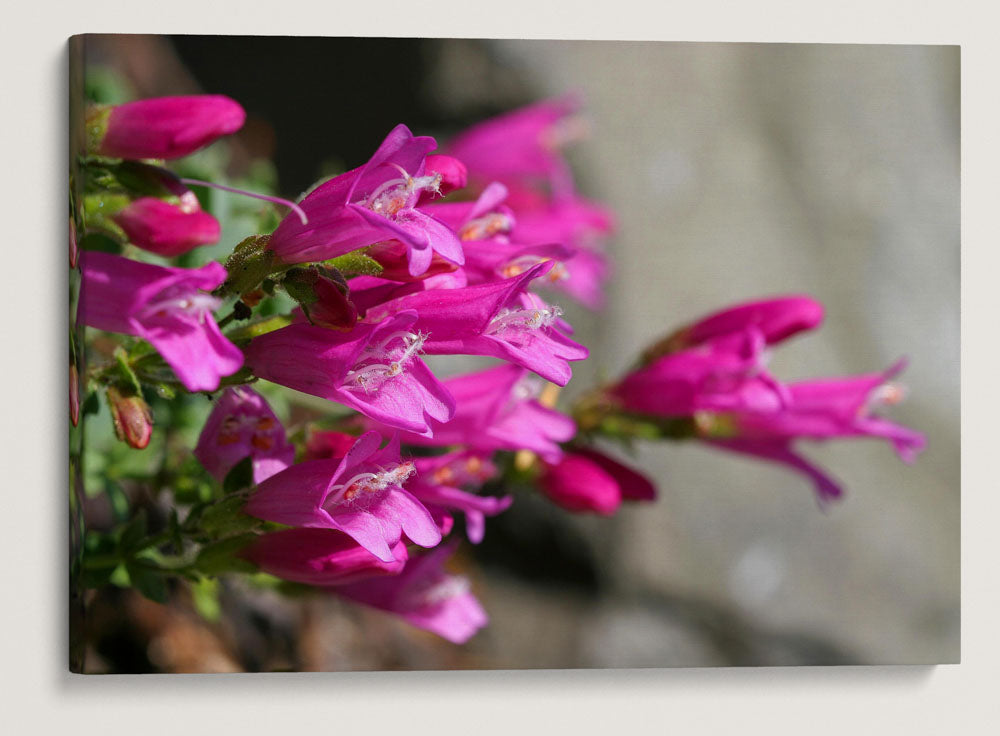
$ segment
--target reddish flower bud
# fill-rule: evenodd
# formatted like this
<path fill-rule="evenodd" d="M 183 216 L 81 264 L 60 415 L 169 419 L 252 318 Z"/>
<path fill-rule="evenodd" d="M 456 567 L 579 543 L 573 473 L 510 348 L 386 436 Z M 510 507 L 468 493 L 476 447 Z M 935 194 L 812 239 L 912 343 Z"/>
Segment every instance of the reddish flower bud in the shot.
<path fill-rule="evenodd" d="M 622 496 L 619 485 L 613 476 L 596 463 L 581 454 L 567 453 L 559 463 L 554 465 L 547 465 L 539 479 L 539 485 L 547 497 L 558 505 L 570 511 L 593 512 L 604 515 L 613 515 L 621 504 Z"/>
<path fill-rule="evenodd" d="M 184 204 L 175 205 L 153 197 L 143 197 L 134 201 L 114 216 L 114 220 L 123 230 L 131 243 L 151 252 L 167 257 L 178 256 L 196 247 L 217 242 L 220 238 L 221 230 L 219 223 L 213 216 L 197 208 L 192 209 Z"/>
<path fill-rule="evenodd" d="M 140 395 L 126 395 L 118 387 L 112 386 L 107 389 L 107 398 L 112 418 L 114 429 L 117 437 L 135 449 L 144 449 L 149 443 L 152 434 L 153 424 L 153 419 L 151 411 L 148 405 Z"/>
<path fill-rule="evenodd" d="M 605 515 L 613 515 L 623 500 L 654 500 L 656 496 L 655 487 L 647 478 L 636 471 L 601 453 L 591 449 L 584 449 L 567 453 L 557 465 L 547 464 L 539 481 L 542 490 L 554 503 L 572 511 L 591 511 Z"/>
<path fill-rule="evenodd" d="M 88 131 L 95 153 L 107 156 L 132 159 L 172 159 L 185 156 L 211 143 L 219 137 L 233 133 L 242 127 L 246 116 L 242 107 L 229 97 L 218 95 L 156 98 L 136 101 L 113 107 L 93 110 L 88 115 Z"/>

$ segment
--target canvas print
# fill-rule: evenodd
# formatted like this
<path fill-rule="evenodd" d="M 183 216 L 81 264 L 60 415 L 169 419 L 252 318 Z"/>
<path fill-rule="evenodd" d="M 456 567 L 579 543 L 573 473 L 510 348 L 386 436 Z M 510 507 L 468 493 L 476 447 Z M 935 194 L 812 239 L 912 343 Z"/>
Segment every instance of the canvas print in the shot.
<path fill-rule="evenodd" d="M 78 673 L 241 672 L 939 663 L 959 661 L 959 50 L 955 47 L 374 38 L 96 35 L 69 41 L 69 668 Z"/>

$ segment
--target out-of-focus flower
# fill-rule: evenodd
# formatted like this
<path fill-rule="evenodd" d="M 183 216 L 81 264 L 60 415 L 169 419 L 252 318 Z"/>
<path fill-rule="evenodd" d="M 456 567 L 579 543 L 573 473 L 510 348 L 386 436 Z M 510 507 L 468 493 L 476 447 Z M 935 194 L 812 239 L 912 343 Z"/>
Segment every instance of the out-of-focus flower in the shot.
<path fill-rule="evenodd" d="M 300 391 L 341 403 L 391 427 L 419 433 L 428 433 L 432 422 L 446 422 L 454 413 L 455 405 L 451 396 L 418 356 L 425 338 L 413 328 L 417 317 L 414 312 L 402 312 L 375 324 L 358 323 L 350 332 L 340 332 L 306 324 L 294 324 L 255 338 L 245 350 L 247 362 L 257 376 Z"/>
<path fill-rule="evenodd" d="M 556 462 L 563 456 L 559 443 L 569 440 L 575 433 L 575 425 L 572 419 L 557 411 L 542 405 L 538 400 L 542 383 L 539 379 L 529 376 L 526 370 L 512 365 L 501 365 L 486 370 L 445 379 L 444 385 L 456 401 L 455 416 L 446 423 L 432 422 L 432 435 L 423 436 L 402 432 L 401 439 L 408 444 L 441 446 L 463 445 L 471 450 L 488 453 L 498 450 L 531 450 L 548 462 Z"/>
<path fill-rule="evenodd" d="M 604 515 L 613 515 L 624 500 L 654 500 L 656 495 L 655 487 L 645 476 L 596 450 L 588 449 L 568 451 L 558 463 L 545 465 L 538 481 L 543 493 L 558 505 L 572 511 L 594 512 Z"/>
<path fill-rule="evenodd" d="M 409 273 L 415 276 L 424 273 L 430 265 L 435 251 L 447 260 L 460 265 L 464 261 L 461 245 L 453 230 L 417 206 L 424 191 L 438 192 L 443 179 L 442 173 L 427 174 L 425 158 L 436 146 L 434 139 L 426 136 L 415 137 L 404 124 L 392 130 L 370 160 L 363 166 L 336 177 L 316 188 L 300 204 L 309 219 L 306 225 L 296 216 L 288 215 L 270 237 L 269 247 L 283 263 L 297 263 L 330 259 L 364 246 L 391 239 L 396 239 L 408 247 Z"/>
<path fill-rule="evenodd" d="M 525 291 L 530 281 L 545 275 L 554 263 L 538 263 L 517 277 L 464 288 L 426 290 L 407 295 L 371 308 L 366 313 L 365 320 L 377 321 L 404 310 L 414 310 L 418 315 L 414 328 L 429 335 L 422 347 L 427 354 L 457 354 L 493 356 L 524 367 L 561 386 L 566 385 L 572 374 L 568 362 L 585 359 L 589 351 L 560 332 L 558 321 L 561 309 L 544 304 L 540 298 Z"/>
<path fill-rule="evenodd" d="M 263 398 L 247 385 L 227 389 L 218 399 L 201 432 L 194 455 L 215 479 L 221 483 L 235 466 L 246 457 L 252 458 L 253 481 L 258 484 L 291 465 L 294 461 L 295 449 L 286 439 L 284 427 Z"/>
<path fill-rule="evenodd" d="M 211 263 L 194 270 L 153 265 L 98 251 L 88 251 L 81 254 L 82 278 L 78 314 L 79 322 L 98 329 L 139 336 L 152 344 L 176 373 L 181 383 L 190 391 L 213 391 L 218 388 L 221 377 L 233 374 L 243 365 L 243 354 L 222 335 L 212 315 L 222 301 L 206 293 L 226 280 L 226 271 L 219 263 Z"/>
<path fill-rule="evenodd" d="M 447 573 L 442 566 L 445 559 L 453 553 L 454 545 L 448 544 L 409 560 L 402 573 L 396 576 L 380 578 L 337 587 L 336 592 L 351 600 L 398 615 L 411 624 L 436 634 L 456 644 L 464 643 L 488 623 L 488 616 L 470 589 L 469 581 L 464 577 Z"/>
<path fill-rule="evenodd" d="M 482 496 L 462 490 L 461 487 L 477 488 L 496 474 L 497 470 L 489 458 L 481 453 L 458 451 L 439 456 L 413 459 L 418 473 L 409 487 L 412 493 L 433 512 L 436 508 L 463 512 L 466 519 L 466 531 L 470 541 L 477 544 L 482 541 L 485 530 L 485 516 L 494 516 L 509 508 L 514 499 L 510 496 L 498 497 Z"/>
<path fill-rule="evenodd" d="M 196 247 L 217 242 L 221 232 L 220 224 L 213 216 L 197 207 L 173 204 L 154 197 L 142 197 L 132 202 L 112 217 L 114 222 L 120 226 L 132 244 L 162 256 L 173 257 L 185 253 Z"/>
<path fill-rule="evenodd" d="M 150 408 L 141 395 L 128 391 L 121 390 L 116 386 L 112 385 L 107 388 L 107 399 L 111 414 L 114 431 L 117 437 L 135 449 L 143 449 L 148 446 L 153 430 L 153 418 Z"/>
<path fill-rule="evenodd" d="M 402 571 L 408 555 L 406 546 L 401 540 L 391 547 L 392 560 L 384 561 L 375 556 L 346 534 L 331 529 L 309 528 L 292 528 L 262 535 L 241 552 L 241 556 L 256 564 L 264 571 L 283 579 L 315 586 L 325 586 L 347 584 L 374 577 L 397 574 Z"/>
<path fill-rule="evenodd" d="M 427 509 L 402 486 L 415 471 L 413 463 L 400 460 L 398 437 L 394 437 L 385 448 L 379 449 L 381 437 L 377 432 L 368 432 L 361 436 L 342 459 L 306 461 L 292 466 L 262 482 L 245 506 L 246 513 L 265 520 L 297 527 L 334 529 L 345 533 L 383 562 L 396 560 L 392 550 L 403 534 L 419 546 L 432 547 L 440 542 L 441 534 Z"/>
<path fill-rule="evenodd" d="M 223 95 L 200 95 L 201 96 L 165 97 L 140 100 L 112 107 L 99 107 L 88 111 L 87 120 L 89 147 L 92 152 L 105 156 L 129 159 L 172 159 L 185 156 L 213 142 L 219 137 L 233 133 L 241 128 L 246 118 L 245 110 L 235 101 Z"/>
<path fill-rule="evenodd" d="M 525 179 L 542 180 L 557 190 L 571 188 L 571 173 L 560 152 L 561 146 L 581 136 L 583 131 L 581 121 L 573 115 L 580 106 L 573 96 L 541 102 L 515 110 L 474 125 L 455 138 L 448 147 L 448 152 L 464 163 L 471 178 L 475 178 L 484 184 L 495 179 L 507 184 Z"/>

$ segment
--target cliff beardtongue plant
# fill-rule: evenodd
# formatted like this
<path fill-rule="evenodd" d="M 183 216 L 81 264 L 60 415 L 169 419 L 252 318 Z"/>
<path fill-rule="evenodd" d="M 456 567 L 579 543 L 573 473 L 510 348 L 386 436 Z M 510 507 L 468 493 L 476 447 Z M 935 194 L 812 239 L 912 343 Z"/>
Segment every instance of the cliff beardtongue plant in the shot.
<path fill-rule="evenodd" d="M 603 454 L 593 450 L 570 451 L 557 463 L 544 465 L 539 481 L 539 485 L 544 494 L 556 504 L 571 511 L 594 512 L 603 515 L 612 515 L 617 511 L 623 500 L 654 500 L 656 496 L 655 488 L 649 480 L 637 472 Z"/>
<path fill-rule="evenodd" d="M 549 462 L 557 462 L 562 456 L 561 443 L 570 440 L 575 432 L 575 425 L 572 419 L 556 410 L 543 405 L 539 400 L 542 382 L 522 368 L 512 365 L 501 365 L 482 371 L 449 378 L 443 383 L 457 403 L 454 417 L 446 423 L 432 422 L 432 433 L 424 436 L 401 432 L 401 439 L 408 444 L 438 446 L 460 445 L 482 453 L 490 453 L 500 450 L 530 450 Z"/>
<path fill-rule="evenodd" d="M 824 312 L 822 304 L 808 296 L 794 295 L 747 302 L 713 313 L 673 333 L 644 352 L 643 359 L 648 362 L 667 354 L 707 343 L 714 339 L 752 331 L 759 333 L 767 345 L 778 343 L 800 332 L 815 329 L 822 323 Z"/>
<path fill-rule="evenodd" d="M 340 332 L 313 325 L 295 324 L 255 338 L 246 349 L 247 363 L 257 376 L 294 389 L 344 404 L 388 426 L 422 434 L 430 432 L 431 422 L 446 422 L 454 415 L 455 403 L 451 396 L 418 356 L 426 337 L 414 329 L 417 314 L 407 310 L 375 324 L 359 324 L 349 332 Z"/>
<path fill-rule="evenodd" d="M 467 580 L 443 569 L 458 540 L 441 544 L 462 514 L 470 543 L 483 541 L 487 520 L 512 506 L 511 490 L 540 493 L 565 510 L 611 515 L 626 501 L 652 501 L 657 493 L 649 478 L 590 445 L 605 436 L 619 441 L 691 439 L 787 467 L 810 478 L 822 502 L 842 495 L 838 482 L 798 453 L 797 443 L 855 436 L 886 438 L 907 463 L 925 446 L 923 435 L 884 419 L 880 410 L 903 396 L 893 381 L 902 364 L 878 374 L 787 383 L 768 372 L 769 349 L 796 334 L 820 326 L 824 307 L 806 295 L 781 296 L 738 304 L 695 321 L 649 347 L 622 378 L 581 395 L 569 416 L 557 408 L 558 388 L 571 379 L 570 363 L 588 357 L 560 312 L 534 292 L 556 287 L 592 308 L 599 305 L 610 266 L 602 241 L 613 230 L 613 213 L 577 193 L 559 147 L 582 133 L 573 98 L 543 102 L 474 126 L 438 155 L 436 140 L 395 126 L 366 164 L 320 184 L 297 205 L 270 192 L 246 192 L 214 181 L 209 162 L 201 179 L 180 178 L 163 166 L 129 159 L 179 157 L 239 128 L 245 116 L 239 105 L 223 96 L 148 100 L 89 111 L 89 154 L 73 161 L 69 264 L 82 267 L 77 319 L 93 329 L 70 337 L 71 423 L 83 427 L 103 394 L 117 436 L 134 450 L 149 446 L 154 431 L 165 433 L 144 473 L 109 465 L 108 476 L 142 483 L 150 492 L 129 495 L 131 521 L 109 531 L 89 530 L 75 578 L 84 585 L 130 584 L 160 603 L 171 595 L 165 579 L 200 579 L 252 568 L 394 614 L 455 643 L 465 642 L 488 621 Z M 204 186 L 254 197 L 291 210 L 270 235 L 274 214 L 269 205 L 224 261 L 192 269 L 155 265 L 111 254 L 125 235 L 132 245 L 169 259 L 219 239 L 219 224 L 187 187 Z M 486 356 L 500 365 L 439 380 L 422 360 L 423 354 Z M 206 482 L 188 456 L 190 419 L 206 399 L 182 402 L 177 392 L 214 392 L 222 386 L 192 453 L 218 484 Z M 294 422 L 287 431 L 265 399 L 246 384 L 262 379 L 279 385 L 261 387 Z M 328 404 L 281 391 L 281 386 L 323 398 Z M 225 319 L 214 321 L 225 300 L 236 300 Z M 157 395 L 157 426 L 144 398 Z M 97 359 L 85 370 L 81 359 L 86 352 Z M 121 340 L 97 330 L 142 338 Z M 434 549 L 418 555 L 411 545 Z"/>
<path fill-rule="evenodd" d="M 363 166 L 336 177 L 315 189 L 300 203 L 308 218 L 308 225 L 291 216 L 285 218 L 272 235 L 269 246 L 282 263 L 294 263 L 327 260 L 384 240 L 396 239 L 407 247 L 410 275 L 419 275 L 427 271 L 435 251 L 447 260 L 460 265 L 464 260 L 461 245 L 455 233 L 443 223 L 419 209 L 418 205 L 423 193 L 439 193 L 444 176 L 441 172 L 427 173 L 425 165 L 427 154 L 438 146 L 434 139 L 426 136 L 415 137 L 404 124 L 393 129 L 369 161 Z M 450 164 L 448 174 L 453 184 L 461 180 Z"/>
<path fill-rule="evenodd" d="M 456 644 L 463 644 L 488 623 L 488 616 L 473 594 L 468 580 L 461 576 L 447 573 L 443 568 L 443 561 L 455 551 L 455 544 L 447 544 L 418 557 L 411 558 L 402 572 L 397 576 L 365 581 L 335 588 L 336 592 L 342 596 L 363 604 L 398 615 L 413 625 L 432 632 Z"/>
<path fill-rule="evenodd" d="M 129 204 L 113 217 L 114 221 L 124 232 L 131 243 L 161 256 L 172 257 L 180 255 L 200 246 L 218 242 L 221 231 L 218 221 L 211 215 L 199 209 L 172 204 L 153 197 L 143 197 Z"/>
<path fill-rule="evenodd" d="M 297 464 L 265 480 L 246 504 L 246 512 L 261 519 L 297 527 L 334 529 L 345 533 L 384 563 L 395 560 L 392 549 L 403 534 L 419 546 L 432 547 L 441 542 L 441 534 L 427 509 L 402 486 L 415 471 L 413 463 L 400 458 L 398 437 L 394 437 L 385 448 L 379 449 L 381 437 L 377 432 L 366 432 L 340 460 L 313 460 Z"/>
<path fill-rule="evenodd" d="M 227 389 L 217 401 L 203 428 L 194 452 L 195 456 L 214 478 L 221 483 L 229 472 L 244 458 L 252 458 L 253 482 L 260 483 L 294 463 L 295 447 L 287 442 L 284 428 L 265 400 L 247 385 Z"/>
<path fill-rule="evenodd" d="M 901 390 L 889 382 L 906 364 L 902 360 L 884 373 L 785 384 L 764 371 L 764 347 L 819 325 L 823 317 L 822 305 L 807 297 L 788 297 L 741 304 L 714 314 L 676 332 L 644 352 L 647 363 L 605 390 L 605 412 L 623 411 L 642 421 L 657 417 L 690 421 L 690 428 L 680 436 L 699 437 L 714 446 L 783 465 L 807 476 L 813 482 L 821 503 L 842 495 L 842 489 L 834 479 L 800 455 L 792 444 L 799 439 L 821 440 L 862 436 L 888 438 L 902 459 L 910 463 L 925 443 L 923 435 L 888 421 L 873 412 L 880 406 L 897 402 L 902 396 Z M 586 414 L 588 425 L 593 423 L 592 415 Z"/>
<path fill-rule="evenodd" d="M 235 373 L 243 364 L 243 353 L 222 335 L 212 315 L 221 301 L 207 293 L 225 280 L 226 270 L 214 262 L 193 270 L 165 267 L 134 261 L 108 253 L 89 251 L 80 256 L 82 273 L 78 317 L 81 323 L 98 329 L 142 337 L 152 344 L 174 371 L 183 386 L 190 391 L 212 391 L 219 387 L 220 378 Z"/>
<path fill-rule="evenodd" d="M 293 528 L 270 533 L 258 538 L 240 555 L 257 565 L 264 571 L 286 580 L 317 586 L 343 585 L 374 577 L 397 574 L 402 571 L 408 557 L 407 546 L 401 540 L 391 547 L 393 559 L 389 561 L 380 560 L 344 533 L 330 529 L 308 528 Z"/>
<path fill-rule="evenodd" d="M 241 128 L 246 118 L 245 110 L 235 101 L 223 95 L 202 95 L 182 97 L 165 97 L 135 101 L 112 107 L 92 108 L 86 116 L 90 152 L 106 156 L 129 159 L 172 159 L 185 156 Z"/>
<path fill-rule="evenodd" d="M 538 264 L 519 276 L 490 283 L 463 288 L 426 290 L 401 297 L 368 310 L 365 320 L 377 320 L 400 310 L 414 310 L 417 315 L 415 328 L 429 335 L 422 347 L 427 354 L 457 354 L 493 356 L 524 367 L 561 386 L 567 385 L 572 373 L 567 362 L 585 359 L 589 351 L 562 333 L 557 322 L 562 309 L 547 305 L 539 298 L 525 291 L 531 281 L 546 274 L 555 264 L 550 262 Z"/>

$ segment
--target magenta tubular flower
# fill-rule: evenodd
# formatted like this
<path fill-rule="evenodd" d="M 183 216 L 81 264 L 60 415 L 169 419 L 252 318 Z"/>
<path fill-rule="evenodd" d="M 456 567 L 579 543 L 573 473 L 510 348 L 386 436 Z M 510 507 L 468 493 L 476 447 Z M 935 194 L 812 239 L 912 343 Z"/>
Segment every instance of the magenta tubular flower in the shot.
<path fill-rule="evenodd" d="M 303 527 L 283 530 L 266 534 L 258 538 L 239 554 L 266 572 L 286 580 L 316 586 L 342 585 L 377 577 L 398 574 L 403 570 L 408 554 L 406 545 L 401 540 L 391 547 L 392 559 L 388 561 L 380 560 L 344 533 L 330 529 L 310 528 Z"/>
<path fill-rule="evenodd" d="M 497 450 L 531 450 L 548 462 L 557 462 L 563 454 L 559 444 L 573 437 L 576 430 L 574 421 L 558 411 L 545 407 L 537 400 L 542 382 L 528 375 L 526 370 L 512 365 L 500 365 L 483 371 L 449 378 L 443 383 L 455 399 L 457 408 L 454 417 L 446 423 L 433 422 L 431 436 L 402 433 L 400 438 L 408 444 L 438 446 L 463 445 L 472 450 L 487 454 Z"/>
<path fill-rule="evenodd" d="M 824 472 L 793 451 L 793 442 L 798 439 L 823 440 L 850 437 L 874 437 L 888 440 L 903 461 L 911 464 L 926 444 L 925 436 L 874 414 L 878 407 L 896 403 L 902 398 L 902 389 L 888 381 L 903 369 L 906 361 L 900 361 L 885 372 L 851 377 L 797 382 L 788 385 L 789 403 L 778 412 L 741 411 L 731 414 L 697 416 L 698 429 L 713 445 L 786 465 L 804 474 L 814 482 L 820 500 L 824 501 L 840 496 L 842 492 L 838 484 Z"/>
<path fill-rule="evenodd" d="M 246 457 L 252 458 L 253 481 L 258 484 L 294 463 L 295 448 L 287 442 L 284 427 L 263 398 L 247 385 L 227 389 L 218 399 L 201 432 L 194 455 L 215 479 L 221 483 L 235 466 Z"/>
<path fill-rule="evenodd" d="M 436 147 L 435 139 L 424 136 L 415 138 L 404 124 L 392 130 L 370 160 L 363 166 L 341 175 L 319 186 L 300 203 L 309 220 L 305 225 L 294 212 L 286 217 L 271 236 L 269 247 L 284 264 L 326 260 L 381 241 L 395 239 L 407 245 L 410 275 L 423 274 L 430 265 L 434 252 L 460 266 L 464 260 L 461 245 L 455 233 L 443 223 L 416 206 L 424 191 L 438 191 L 443 179 L 442 173 L 426 174 L 425 160 L 428 153 Z"/>
<path fill-rule="evenodd" d="M 422 347 L 427 354 L 457 354 L 493 356 L 524 367 L 561 386 L 566 386 L 572 375 L 568 362 L 587 358 L 588 350 L 561 333 L 557 322 L 561 312 L 560 308 L 547 306 L 537 297 L 525 291 L 531 281 L 546 274 L 554 264 L 550 262 L 536 265 L 517 277 L 464 288 L 427 290 L 407 295 L 368 310 L 365 320 L 379 320 L 404 310 L 414 310 L 419 315 L 413 328 L 429 335 Z"/>
<path fill-rule="evenodd" d="M 516 221 L 511 236 L 515 242 L 533 245 L 559 243 L 570 252 L 562 261 L 562 271 L 547 285 L 565 292 L 592 309 L 602 308 L 604 301 L 604 287 L 610 276 L 610 261 L 601 249 L 601 239 L 613 229 L 613 217 L 607 209 L 568 192 L 551 202 L 524 188 L 514 188 L 507 202 L 515 211 Z"/>
<path fill-rule="evenodd" d="M 432 547 L 440 542 L 441 534 L 427 509 L 402 486 L 415 470 L 413 463 L 400 458 L 398 437 L 394 437 L 385 448 L 379 449 L 381 438 L 378 432 L 368 432 L 361 436 L 342 459 L 306 461 L 292 466 L 262 482 L 245 507 L 246 513 L 265 520 L 297 527 L 334 529 L 345 533 L 383 562 L 396 560 L 392 550 L 403 534 L 419 546 Z"/>
<path fill-rule="evenodd" d="M 447 150 L 466 165 L 469 175 L 483 182 L 494 180 L 510 183 L 521 179 L 544 180 L 559 191 L 571 187 L 571 173 L 559 150 L 562 145 L 578 136 L 581 127 L 576 118 L 570 116 L 580 107 L 576 99 L 568 97 L 560 99 L 544 101 L 493 118 L 471 127 L 453 140 Z"/>
<path fill-rule="evenodd" d="M 481 496 L 461 490 L 460 486 L 477 487 L 496 474 L 497 470 L 491 461 L 484 454 L 460 451 L 434 457 L 413 459 L 418 474 L 410 485 L 411 492 L 433 512 L 437 509 L 463 512 L 466 519 L 466 530 L 469 540 L 476 545 L 483 540 L 485 530 L 485 517 L 497 515 L 509 508 L 513 501 L 512 496 L 497 497 Z"/>
<path fill-rule="evenodd" d="M 700 411 L 737 411 L 741 410 L 778 411 L 788 400 L 787 389 L 764 370 L 764 344 L 759 332 L 732 335 L 706 346 L 667 354 L 626 376 L 608 392 L 627 412 L 667 417 L 691 416 Z"/>
<path fill-rule="evenodd" d="M 546 465 L 538 481 L 543 493 L 556 504 L 571 511 L 584 512 L 593 512 L 603 515 L 612 515 L 617 511 L 623 500 L 654 500 L 656 495 L 655 488 L 649 480 L 637 472 L 603 454 L 593 450 L 576 450 L 566 453 L 558 463 Z"/>
<path fill-rule="evenodd" d="M 242 107 L 229 97 L 218 95 L 201 95 L 182 97 L 164 97 L 136 101 L 113 107 L 107 111 L 106 128 L 94 151 L 100 155 L 130 159 L 172 159 L 185 156 L 213 142 L 218 138 L 235 132 L 243 126 L 246 115 Z"/>
<path fill-rule="evenodd" d="M 409 560 L 402 573 L 396 576 L 364 581 L 335 588 L 336 592 L 349 599 L 399 616 L 411 624 L 436 634 L 447 640 L 457 644 L 465 643 L 480 629 L 488 623 L 488 616 L 470 590 L 469 581 L 463 577 L 447 573 L 442 566 L 443 560 L 453 553 L 455 546 L 451 543 Z"/>
<path fill-rule="evenodd" d="M 375 324 L 358 323 L 350 332 L 340 332 L 306 324 L 294 324 L 255 338 L 245 350 L 247 364 L 257 376 L 300 391 L 341 403 L 391 427 L 418 433 L 428 433 L 432 422 L 447 422 L 454 412 L 455 404 L 447 390 L 418 357 L 425 338 L 413 327 L 417 317 L 414 312 L 402 312 Z"/>
<path fill-rule="evenodd" d="M 98 329 L 139 336 L 152 344 L 176 373 L 181 383 L 190 391 L 215 391 L 222 377 L 235 373 L 243 365 L 243 356 L 240 350 L 223 336 L 212 316 L 221 301 L 207 292 L 223 282 L 228 274 L 219 263 L 211 263 L 193 270 L 152 265 L 101 252 L 89 251 L 81 254 L 82 278 L 78 316 L 79 322 Z"/>
<path fill-rule="evenodd" d="M 112 218 L 122 228 L 131 243 L 148 251 L 167 257 L 178 256 L 199 246 L 218 242 L 221 231 L 218 221 L 211 215 L 196 207 L 192 209 L 183 205 L 175 205 L 153 197 L 143 197 L 132 202 Z"/>

